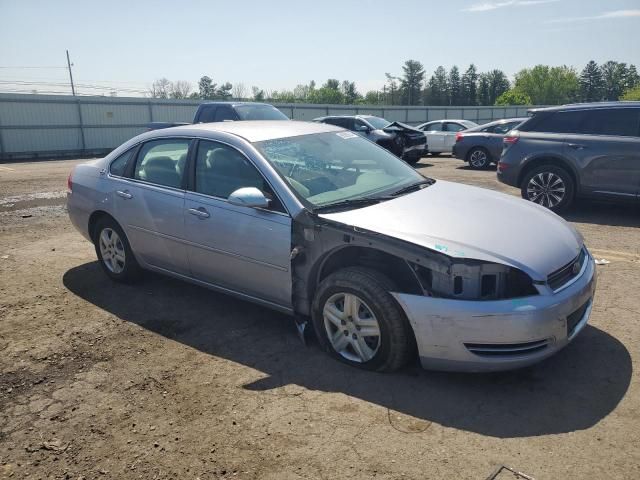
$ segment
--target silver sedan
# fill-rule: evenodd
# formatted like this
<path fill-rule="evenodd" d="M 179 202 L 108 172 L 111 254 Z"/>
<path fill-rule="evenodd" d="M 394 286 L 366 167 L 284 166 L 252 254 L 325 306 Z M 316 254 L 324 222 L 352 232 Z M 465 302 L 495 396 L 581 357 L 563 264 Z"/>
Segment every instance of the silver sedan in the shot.
<path fill-rule="evenodd" d="M 354 366 L 381 371 L 397 370 L 416 354 L 425 368 L 474 371 L 516 368 L 547 358 L 573 340 L 586 324 L 591 310 L 596 280 L 594 263 L 578 232 L 556 215 L 535 204 L 487 190 L 425 178 L 383 148 L 351 132 L 321 123 L 257 121 L 192 125 L 148 132 L 129 141 L 104 158 L 77 166 L 69 177 L 68 210 L 72 223 L 93 244 L 105 274 L 119 282 L 138 281 L 143 270 L 156 271 L 294 315 L 299 327 L 311 325 L 322 347 L 334 357 Z"/>

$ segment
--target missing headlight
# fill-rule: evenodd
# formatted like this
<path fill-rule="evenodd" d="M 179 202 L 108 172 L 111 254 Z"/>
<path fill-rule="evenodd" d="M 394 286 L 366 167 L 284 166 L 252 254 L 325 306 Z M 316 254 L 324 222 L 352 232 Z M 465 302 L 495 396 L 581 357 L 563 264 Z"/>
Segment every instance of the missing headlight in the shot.
<path fill-rule="evenodd" d="M 422 265 L 412 264 L 413 270 L 425 294 L 429 296 L 470 300 L 495 300 L 521 297 L 538 294 L 530 277 L 520 270 L 499 264 L 477 262 L 472 260 L 465 263 L 455 263 L 450 265 L 434 266 L 430 268 Z"/>

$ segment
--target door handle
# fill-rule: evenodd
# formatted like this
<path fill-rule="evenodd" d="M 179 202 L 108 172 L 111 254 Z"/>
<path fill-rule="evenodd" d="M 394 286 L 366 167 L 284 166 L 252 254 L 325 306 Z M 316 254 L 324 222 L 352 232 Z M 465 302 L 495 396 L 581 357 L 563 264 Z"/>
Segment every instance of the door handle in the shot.
<path fill-rule="evenodd" d="M 116 191 L 116 194 L 121 197 L 125 199 L 129 199 L 133 198 L 133 195 L 131 194 L 126 190 L 122 191 Z"/>
<path fill-rule="evenodd" d="M 585 145 L 579 144 L 569 143 L 568 145 L 570 148 L 578 150 L 585 149 L 586 147 Z"/>
<path fill-rule="evenodd" d="M 196 216 L 202 219 L 211 217 L 207 210 L 202 207 L 198 207 L 200 208 L 189 208 L 188 211 L 191 214 Z"/>

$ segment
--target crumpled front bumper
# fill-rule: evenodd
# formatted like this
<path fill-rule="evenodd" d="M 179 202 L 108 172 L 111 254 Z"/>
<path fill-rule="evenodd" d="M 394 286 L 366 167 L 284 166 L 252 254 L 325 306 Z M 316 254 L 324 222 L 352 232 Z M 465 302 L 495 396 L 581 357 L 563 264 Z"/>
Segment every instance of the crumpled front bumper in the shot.
<path fill-rule="evenodd" d="M 586 326 L 591 310 L 596 284 L 596 273 L 594 259 L 589 255 L 586 267 L 578 279 L 561 291 L 516 299 L 489 301 L 475 301 L 446 299 L 399 293 L 392 293 L 405 312 L 414 330 L 421 363 L 425 369 L 460 371 L 497 371 L 523 367 L 537 362 L 552 355 L 567 345 Z"/>

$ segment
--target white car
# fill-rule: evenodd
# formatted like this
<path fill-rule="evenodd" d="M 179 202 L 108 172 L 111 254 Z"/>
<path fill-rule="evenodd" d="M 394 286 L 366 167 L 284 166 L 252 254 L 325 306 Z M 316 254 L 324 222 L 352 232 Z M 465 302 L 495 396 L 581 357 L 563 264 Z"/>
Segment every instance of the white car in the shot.
<path fill-rule="evenodd" d="M 417 128 L 425 133 L 427 140 L 428 149 L 430 153 L 451 153 L 456 140 L 456 133 L 479 125 L 469 120 L 460 120 L 448 119 L 444 120 L 431 121 L 420 125 Z"/>

